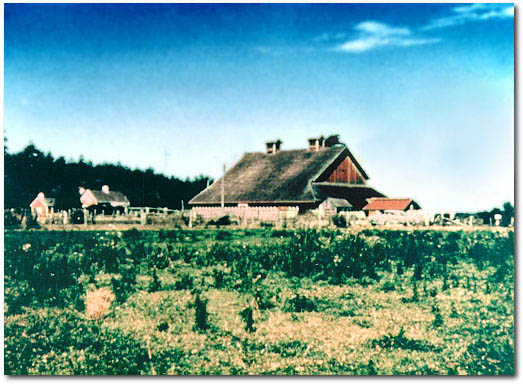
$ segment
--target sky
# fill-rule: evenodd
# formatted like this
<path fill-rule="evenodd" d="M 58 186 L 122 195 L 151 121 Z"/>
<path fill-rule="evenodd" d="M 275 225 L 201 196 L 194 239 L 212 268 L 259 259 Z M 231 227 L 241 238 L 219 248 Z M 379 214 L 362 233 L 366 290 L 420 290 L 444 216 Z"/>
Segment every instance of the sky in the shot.
<path fill-rule="evenodd" d="M 282 139 L 282 150 L 307 148 L 307 138 L 338 133 L 371 178 L 367 183 L 390 197 L 410 197 L 428 211 L 477 211 L 501 206 L 504 201 L 514 201 L 514 16 L 513 4 L 184 4 L 4 4 L 4 128 L 9 152 L 18 152 L 31 142 L 43 151 L 77 161 L 80 156 L 95 163 L 110 162 L 184 178 L 202 174 L 217 178 L 222 174 L 223 162 L 230 168 L 246 152 L 265 151 L 265 141 Z"/>

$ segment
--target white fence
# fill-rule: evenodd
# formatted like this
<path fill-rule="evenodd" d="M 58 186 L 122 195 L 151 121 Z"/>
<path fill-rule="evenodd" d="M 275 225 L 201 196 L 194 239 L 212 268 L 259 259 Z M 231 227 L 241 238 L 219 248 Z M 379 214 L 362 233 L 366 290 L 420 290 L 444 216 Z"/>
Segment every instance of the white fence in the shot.
<path fill-rule="evenodd" d="M 272 221 L 273 222 L 294 218 L 298 215 L 299 207 L 254 206 L 256 207 L 246 206 L 231 206 L 229 207 L 192 207 L 193 214 L 203 217 L 205 220 L 210 219 L 219 218 L 226 215 L 230 215 L 236 217 L 246 220 Z"/>

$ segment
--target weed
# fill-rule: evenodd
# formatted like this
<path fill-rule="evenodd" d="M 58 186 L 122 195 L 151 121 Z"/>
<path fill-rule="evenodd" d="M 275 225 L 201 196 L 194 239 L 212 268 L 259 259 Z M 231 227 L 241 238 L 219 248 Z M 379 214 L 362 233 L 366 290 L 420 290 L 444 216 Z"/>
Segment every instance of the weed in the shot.
<path fill-rule="evenodd" d="M 156 292 L 160 290 L 161 288 L 161 282 L 158 277 L 157 275 L 156 268 L 154 268 L 153 271 L 152 277 L 152 281 L 149 286 L 149 292 Z"/>
<path fill-rule="evenodd" d="M 208 319 L 208 315 L 207 306 L 208 300 L 200 298 L 200 294 L 196 294 L 194 303 L 195 315 L 195 328 L 198 330 L 204 331 L 209 328 Z"/>
<path fill-rule="evenodd" d="M 250 307 L 246 308 L 240 312 L 240 315 L 246 326 L 245 328 L 247 332 L 254 332 L 255 330 L 254 325 L 253 327 L 254 322 L 253 315 L 253 309 Z"/>
<path fill-rule="evenodd" d="M 441 327 L 443 325 L 444 321 L 437 303 L 436 303 L 432 305 L 431 310 L 434 315 L 434 319 L 432 323 L 433 326 L 437 328 Z"/>

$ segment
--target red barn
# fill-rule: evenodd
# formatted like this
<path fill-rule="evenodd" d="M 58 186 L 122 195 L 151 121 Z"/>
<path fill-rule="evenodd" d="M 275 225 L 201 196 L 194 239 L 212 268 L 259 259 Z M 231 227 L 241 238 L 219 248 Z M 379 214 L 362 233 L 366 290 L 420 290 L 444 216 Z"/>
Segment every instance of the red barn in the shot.
<path fill-rule="evenodd" d="M 225 206 L 247 205 L 252 206 L 299 206 L 300 212 L 315 208 L 329 197 L 344 199 L 356 210 L 362 209 L 367 203 L 367 199 L 373 197 L 385 197 L 382 193 L 367 185 L 368 175 L 347 147 L 338 140 L 337 135 L 326 138 L 322 137 L 309 139 L 308 149 L 290 150 L 280 150 L 281 140 L 267 142 L 266 153 L 257 152 L 247 153 L 222 177 L 190 200 L 189 204 L 193 206 L 221 206 L 223 189 L 223 201 Z"/>

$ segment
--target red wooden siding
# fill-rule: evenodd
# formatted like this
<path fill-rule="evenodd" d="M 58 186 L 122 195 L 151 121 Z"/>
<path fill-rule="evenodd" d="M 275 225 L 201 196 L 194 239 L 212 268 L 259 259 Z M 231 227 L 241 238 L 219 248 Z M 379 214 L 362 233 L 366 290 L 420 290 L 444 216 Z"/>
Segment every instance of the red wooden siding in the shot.
<path fill-rule="evenodd" d="M 328 182 L 338 183 L 350 183 L 363 184 L 365 181 L 361 174 L 352 162 L 349 157 L 346 157 L 337 167 L 330 175 L 327 179 Z"/>

